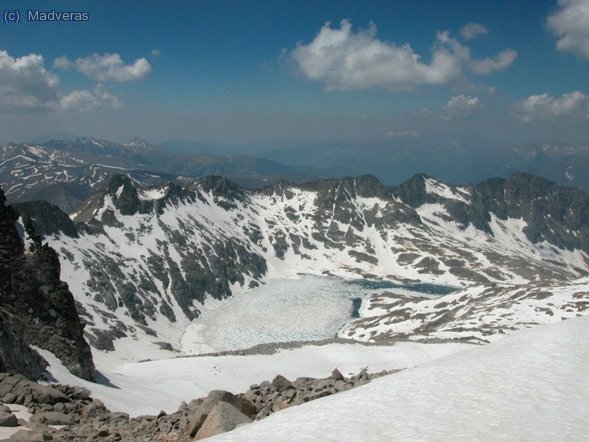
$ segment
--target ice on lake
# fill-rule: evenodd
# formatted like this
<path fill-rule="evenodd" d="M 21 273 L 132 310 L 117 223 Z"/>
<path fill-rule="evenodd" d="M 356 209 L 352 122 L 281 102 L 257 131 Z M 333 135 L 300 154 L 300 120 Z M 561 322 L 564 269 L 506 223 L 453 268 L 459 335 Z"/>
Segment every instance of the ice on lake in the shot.
<path fill-rule="evenodd" d="M 264 285 L 222 301 L 210 300 L 205 303 L 200 317 L 186 329 L 181 339 L 182 352 L 186 354 L 196 354 L 220 351 L 242 349 L 265 343 L 297 341 L 314 341 L 335 337 L 338 331 L 352 318 L 354 311 L 358 306 L 358 298 L 363 300 L 371 294 L 393 287 L 397 292 L 428 294 L 436 297 L 452 289 L 426 285 L 404 286 L 387 281 L 355 280 L 307 275 L 302 275 L 297 278 L 282 278 L 270 280 Z"/>

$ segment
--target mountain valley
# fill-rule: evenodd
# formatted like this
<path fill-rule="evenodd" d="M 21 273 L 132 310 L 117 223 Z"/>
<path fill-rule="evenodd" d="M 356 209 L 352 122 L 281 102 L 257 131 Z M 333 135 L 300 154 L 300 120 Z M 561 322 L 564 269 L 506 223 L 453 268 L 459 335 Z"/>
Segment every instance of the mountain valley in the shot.
<path fill-rule="evenodd" d="M 6 208 L 6 227 L 28 261 L 43 251 L 59 258 L 58 274 L 69 292 L 86 340 L 92 349 L 96 385 L 71 374 L 72 363 L 56 346 L 43 346 L 8 328 L 7 332 L 37 366 L 31 377 L 44 370 L 49 379 L 86 388 L 111 409 L 126 412 L 133 420 L 106 411 L 101 420 L 131 439 L 156 430 L 138 415 L 164 409 L 155 422 L 178 436 L 189 440 L 189 415 L 199 413 L 196 402 L 175 412 L 177 405 L 215 389 L 239 391 L 256 401 L 257 420 L 281 409 L 343 390 L 323 377 L 336 367 L 348 376 L 349 389 L 374 378 L 360 373 L 403 369 L 517 335 L 523 330 L 586 315 L 589 297 L 589 195 L 577 189 L 559 186 L 541 177 L 520 173 L 457 187 L 420 173 L 395 188 L 387 188 L 373 176 L 319 180 L 297 184 L 281 181 L 259 189 L 244 188 L 219 175 L 163 182 L 162 175 L 151 181 L 131 172 L 104 176 L 90 196 L 68 213 L 46 201 L 21 202 Z M 250 385 L 280 373 L 296 380 L 304 390 L 273 390 L 246 389 Z M 60 320 L 61 310 L 49 306 L 40 316 Z M 74 426 L 58 436 L 69 440 L 86 426 Z M 105 427 L 96 420 L 88 434 L 99 434 Z M 130 396 L 142 398 L 142 406 L 128 400 Z"/>

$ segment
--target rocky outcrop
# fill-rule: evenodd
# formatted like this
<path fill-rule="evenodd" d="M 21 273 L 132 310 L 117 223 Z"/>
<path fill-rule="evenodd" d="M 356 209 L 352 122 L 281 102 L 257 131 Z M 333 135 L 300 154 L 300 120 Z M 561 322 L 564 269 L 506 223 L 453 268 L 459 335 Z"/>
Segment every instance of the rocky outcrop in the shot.
<path fill-rule="evenodd" d="M 22 215 L 28 216 L 32 222 L 35 233 L 41 237 L 62 233 L 70 237 L 77 238 L 79 235 L 76 227 L 69 217 L 56 206 L 45 201 L 33 201 L 11 205 L 15 210 Z"/>
<path fill-rule="evenodd" d="M 0 372 L 7 372 L 20 373 L 31 379 L 37 379 L 42 373 L 47 365 L 44 359 L 34 350 L 25 341 L 22 334 L 15 334 L 11 325 L 15 323 L 14 317 L 10 322 L 6 320 L 4 314 L 0 314 Z"/>
<path fill-rule="evenodd" d="M 501 220 L 511 219 L 523 219 L 527 224 L 523 231 L 527 238 L 533 243 L 546 241 L 559 248 L 570 250 L 579 249 L 589 253 L 589 194 L 571 187 L 562 187 L 544 178 L 520 172 L 512 175 L 506 179 L 500 178 L 491 178 L 476 185 L 456 187 L 440 183 L 453 194 L 467 193 L 469 198 L 447 198 L 443 193 L 427 192 L 426 180 L 435 180 L 422 173 L 393 189 L 393 194 L 406 204 L 416 209 L 425 203 L 439 203 L 445 207 L 451 219 L 466 227 L 472 225 L 482 231 L 493 234 L 490 224 L 492 215 Z"/>
<path fill-rule="evenodd" d="M 5 205 L 4 195 L 0 189 L 0 319 L 2 325 L 4 348 L 13 346 L 13 352 L 3 352 L 4 357 L 0 365 L 33 378 L 37 376 L 43 365 L 34 355 L 27 345 L 34 345 L 53 352 L 72 373 L 89 380 L 94 379 L 94 367 L 90 348 L 83 336 L 83 328 L 76 310 L 73 297 L 66 284 L 59 279 L 60 265 L 56 252 L 46 244 L 42 244 L 41 240 L 33 228 L 30 217 L 22 216 L 11 207 Z M 19 365 L 14 365 L 22 357 Z"/>
<path fill-rule="evenodd" d="M 266 381 L 252 387 L 244 394 L 234 394 L 221 390 L 213 390 L 205 397 L 181 404 L 177 412 L 168 414 L 162 411 L 156 416 L 139 416 L 131 419 L 126 413 L 109 411 L 100 400 L 92 399 L 87 389 L 57 384 L 45 386 L 32 382 L 20 375 L 0 374 L 0 400 L 6 403 L 24 405 L 32 415 L 28 421 L 18 420 L 17 424 L 21 429 L 8 440 L 43 440 L 66 441 L 99 440 L 126 441 L 168 441 L 185 442 L 202 439 L 234 429 L 238 426 L 260 419 L 282 409 L 362 385 L 388 372 L 371 374 L 364 370 L 348 379 L 335 369 L 330 377 L 321 379 L 311 378 L 299 378 L 292 382 L 279 374 L 272 382 Z M 7 426 L 15 423 L 15 418 L 9 407 L 0 408 L 0 426 L 3 418 Z M 51 425 L 63 426 L 59 431 Z"/>

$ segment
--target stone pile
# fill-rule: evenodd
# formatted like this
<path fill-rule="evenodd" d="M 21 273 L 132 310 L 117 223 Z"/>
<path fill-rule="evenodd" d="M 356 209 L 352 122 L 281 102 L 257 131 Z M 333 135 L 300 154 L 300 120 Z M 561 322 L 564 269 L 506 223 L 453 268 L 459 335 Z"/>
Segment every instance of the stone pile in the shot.
<path fill-rule="evenodd" d="M 371 374 L 364 370 L 348 379 L 335 369 L 330 377 L 320 379 L 304 377 L 291 381 L 280 375 L 276 376 L 271 382 L 267 381 L 251 386 L 247 392 L 237 395 L 221 390 L 213 390 L 205 397 L 181 404 L 176 412 L 168 414 L 162 411 L 156 416 L 140 416 L 132 419 L 125 413 L 109 411 L 101 401 L 91 398 L 88 389 L 57 384 L 49 386 L 41 385 L 15 374 L 0 374 L 0 400 L 5 404 L 17 404 L 26 406 L 32 415 L 28 421 L 16 418 L 8 405 L 0 405 L 0 426 L 10 427 L 23 426 L 9 440 L 32 441 L 170 441 L 181 442 L 204 439 L 265 417 L 280 410 L 362 385 L 389 372 Z"/>

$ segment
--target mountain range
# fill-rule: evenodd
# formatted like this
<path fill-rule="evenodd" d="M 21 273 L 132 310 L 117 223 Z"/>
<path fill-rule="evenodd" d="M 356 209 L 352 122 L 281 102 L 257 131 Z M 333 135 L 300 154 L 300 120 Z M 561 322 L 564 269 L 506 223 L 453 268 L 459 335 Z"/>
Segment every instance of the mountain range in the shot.
<path fill-rule="evenodd" d="M 117 175 L 68 216 L 50 203 L 18 204 L 15 209 L 29 217 L 34 227 L 61 257 L 62 277 L 76 297 L 78 312 L 86 324 L 85 334 L 94 349 L 113 350 L 119 338 L 135 339 L 170 350 L 178 350 L 180 337 L 190 322 L 199 316 L 206 299 L 224 299 L 256 287 L 273 278 L 302 274 L 333 275 L 346 278 L 383 279 L 407 283 L 429 283 L 453 287 L 457 301 L 473 293 L 492 293 L 497 300 L 519 288 L 535 293 L 542 287 L 566 285 L 589 272 L 589 196 L 578 189 L 562 187 L 540 177 L 518 173 L 506 179 L 491 179 L 472 186 L 453 186 L 421 174 L 390 190 L 372 176 L 315 181 L 303 184 L 277 183 L 258 190 L 245 189 L 220 176 L 202 177 L 184 185 L 172 183 L 147 187 L 127 175 Z M 505 326 L 525 326 L 525 321 L 519 318 L 488 329 L 499 334 Z M 359 337 L 367 320 L 358 322 L 349 333 L 345 329 L 340 334 Z M 583 299 L 570 308 L 573 315 L 583 308 Z M 387 301 L 382 315 L 390 313 L 391 303 Z M 495 305 L 479 310 L 479 316 L 497 306 Z M 377 309 L 379 297 L 368 303 Z M 387 330 L 377 333 L 379 340 L 387 335 Z M 422 322 L 434 321 L 435 317 L 422 317 Z"/>
<path fill-rule="evenodd" d="M 353 176 L 364 174 L 373 174 L 388 186 L 398 185 L 409 179 L 416 173 L 425 172 L 443 181 L 455 184 L 476 183 L 492 177 L 507 177 L 519 171 L 545 177 L 563 186 L 573 186 L 589 192 L 589 178 L 586 172 L 589 168 L 589 146 L 581 144 L 537 143 L 498 146 L 474 142 L 470 143 L 458 143 L 450 145 L 441 143 L 423 143 L 412 139 L 396 140 L 393 139 L 381 142 L 326 142 L 279 149 L 273 149 L 262 151 L 257 155 L 285 164 L 302 167 L 310 167 L 322 176 L 330 177 Z"/>
<path fill-rule="evenodd" d="M 537 144 L 496 148 L 473 146 L 420 145 L 408 140 L 402 142 L 391 140 L 386 143 L 347 144 L 334 142 L 270 150 L 211 145 L 185 141 L 170 141 L 155 145 L 139 138 L 120 143 L 93 138 L 74 138 L 40 143 L 11 143 L 0 147 L 0 185 L 4 190 L 9 203 L 37 200 L 46 200 L 68 212 L 93 194 L 107 178 L 120 173 L 127 174 L 143 185 L 161 184 L 172 181 L 182 185 L 198 177 L 212 175 L 222 175 L 245 188 L 259 188 L 282 180 L 296 183 L 300 183 L 324 177 L 336 178 L 372 174 L 387 186 L 396 186 L 418 173 L 425 171 L 443 181 L 455 184 L 476 183 L 492 177 L 507 177 L 518 171 L 543 176 L 561 185 L 589 190 L 589 180 L 585 172 L 589 166 L 589 149 L 581 145 Z"/>
<path fill-rule="evenodd" d="M 125 173 L 138 182 L 146 185 L 174 181 L 182 183 L 199 176 L 220 174 L 245 186 L 258 187 L 277 180 L 304 181 L 315 177 L 302 168 L 285 166 L 274 161 L 243 155 L 220 155 L 209 153 L 172 153 L 138 138 L 122 143 L 92 138 L 76 138 L 68 140 L 54 140 L 41 144 L 12 143 L 0 147 L 0 185 L 4 190 L 8 203 L 36 200 L 46 200 L 68 212 L 95 192 L 106 179 L 116 174 Z"/>

